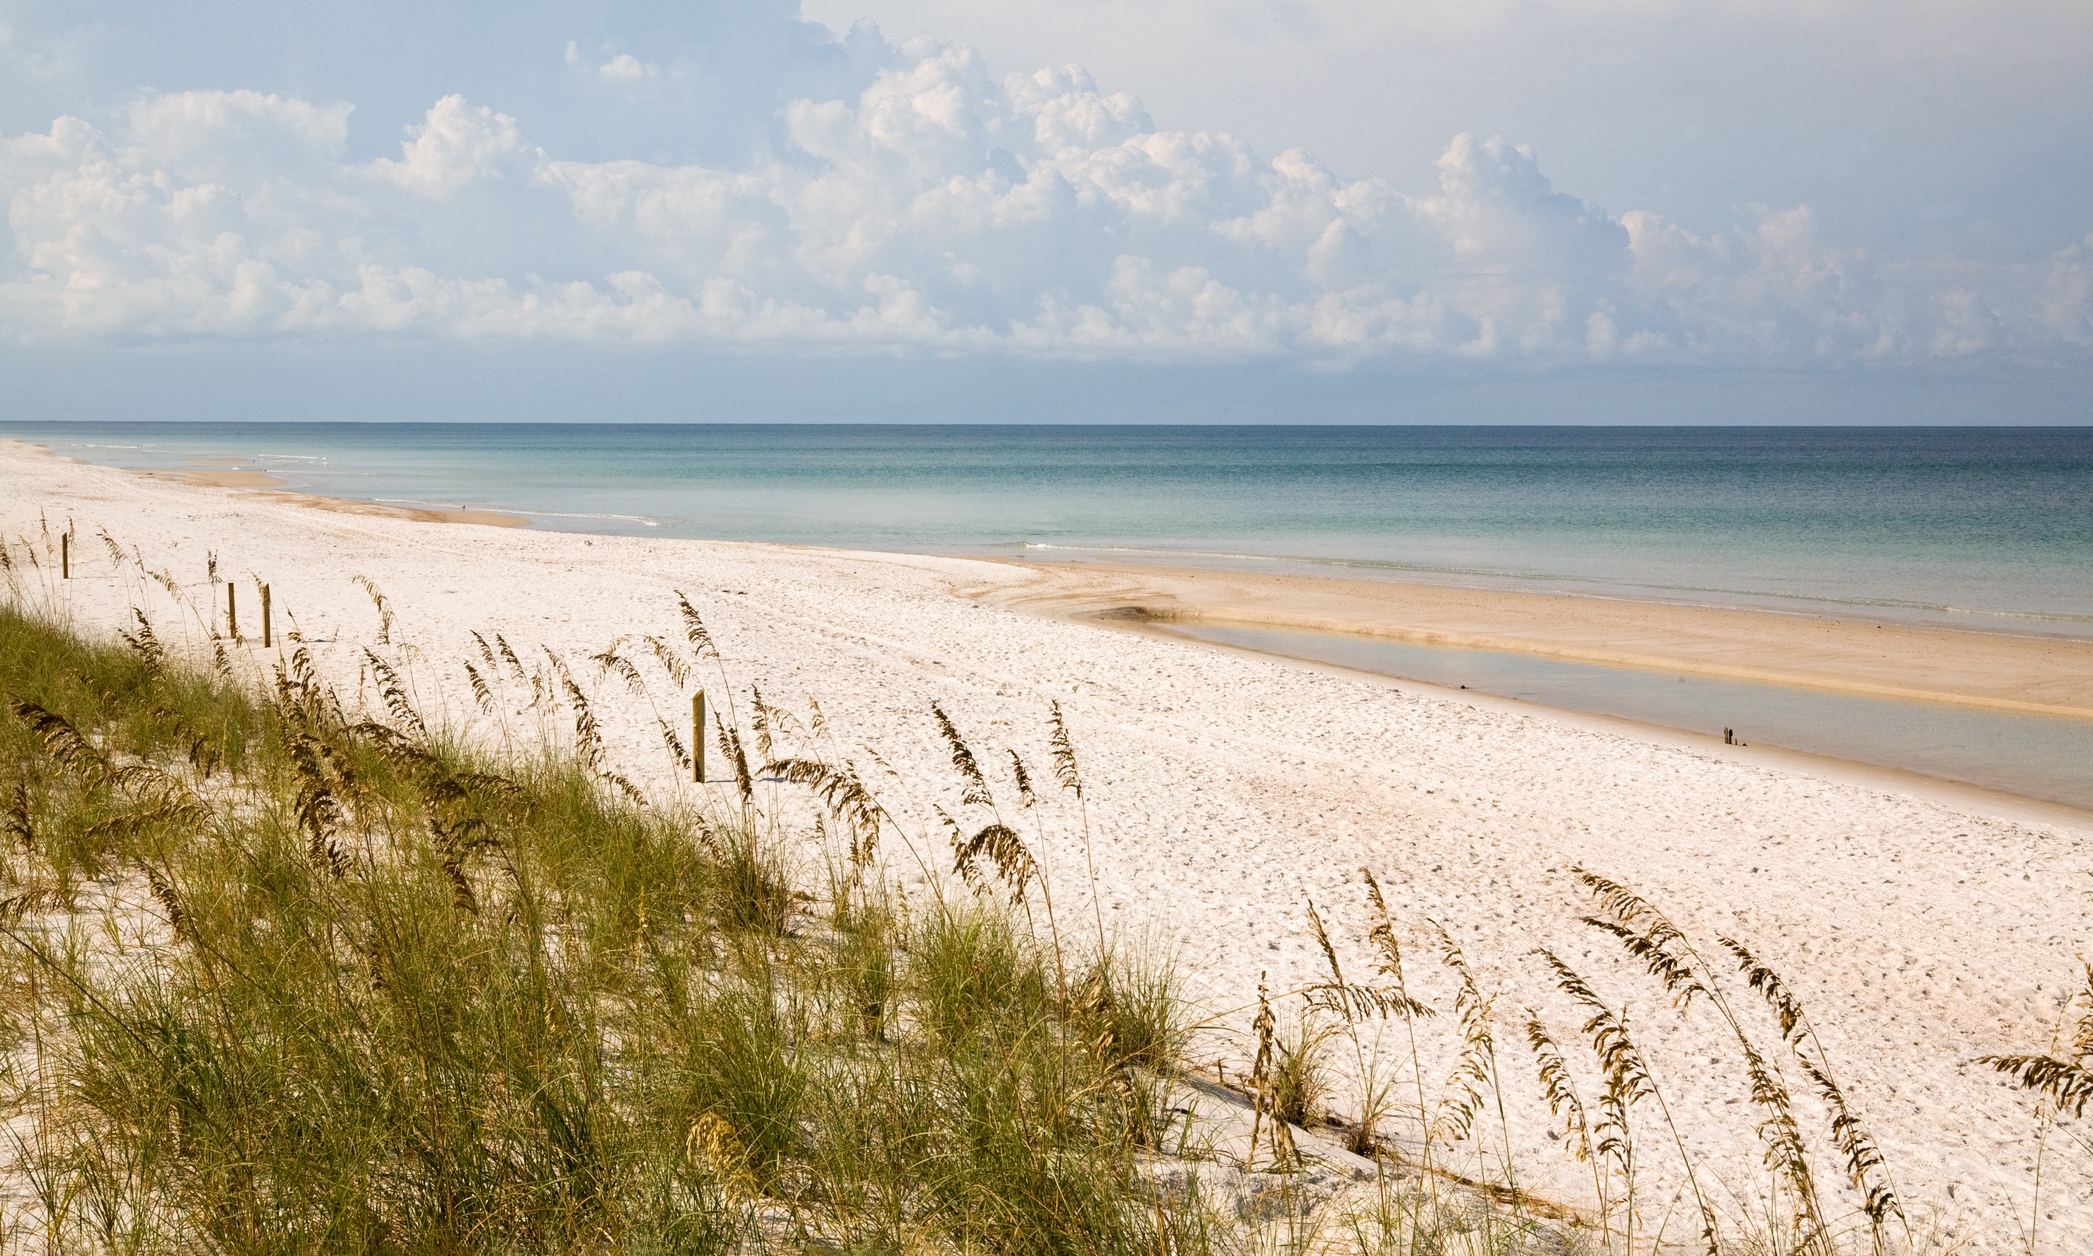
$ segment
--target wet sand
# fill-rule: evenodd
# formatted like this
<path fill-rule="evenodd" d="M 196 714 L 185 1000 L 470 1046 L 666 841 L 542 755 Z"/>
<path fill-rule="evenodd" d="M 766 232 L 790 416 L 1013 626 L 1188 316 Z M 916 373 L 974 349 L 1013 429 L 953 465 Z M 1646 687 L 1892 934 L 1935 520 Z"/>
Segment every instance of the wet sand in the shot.
<path fill-rule="evenodd" d="M 509 528 L 528 526 L 528 517 L 501 512 L 461 508 L 413 507 L 396 504 L 282 491 L 287 482 L 270 472 L 250 469 L 195 470 L 134 472 L 145 478 L 227 489 L 256 490 L 256 495 L 316 509 L 375 517 L 397 518 L 418 522 L 467 524 Z"/>
<path fill-rule="evenodd" d="M 1338 578 L 1187 570 L 1124 564 L 1025 562 L 1026 582 L 985 588 L 977 595 L 990 604 L 1062 617 L 1123 623 L 1208 623 L 1350 633 L 1428 645 L 1519 652 L 1573 661 L 1642 668 L 1882 697 L 1935 701 L 2017 712 L 2093 719 L 2093 640 L 1919 627 L 1748 610 Z"/>
<path fill-rule="evenodd" d="M 222 469 L 207 469 L 140 471 L 134 473 L 149 479 L 159 479 L 202 486 L 235 489 L 264 489 L 281 487 L 287 482 L 267 471 L 229 467 Z"/>

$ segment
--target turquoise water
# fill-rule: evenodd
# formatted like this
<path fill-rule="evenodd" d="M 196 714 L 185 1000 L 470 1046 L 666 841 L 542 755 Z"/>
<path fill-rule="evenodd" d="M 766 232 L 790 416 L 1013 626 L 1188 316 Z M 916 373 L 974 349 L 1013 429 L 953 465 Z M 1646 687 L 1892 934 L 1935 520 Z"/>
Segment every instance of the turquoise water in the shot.
<path fill-rule="evenodd" d="M 1265 427 L 509 425 L 7 423 L 1 431 L 95 463 L 168 469 L 218 457 L 278 473 L 298 489 L 407 504 L 486 507 L 527 515 L 541 528 L 794 542 L 871 549 L 1210 565 L 1548 590 L 2057 635 L 2093 636 L 2093 429 L 1857 429 Z"/>
<path fill-rule="evenodd" d="M 1433 683 L 1719 736 L 1728 728 L 1746 744 L 1765 744 L 1904 770 L 2085 808 L 2093 808 L 2093 721 L 1870 697 L 1549 659 L 1515 653 L 1433 647 L 1352 635 L 1199 625 L 1169 625 L 1165 631 L 1191 638 Z"/>

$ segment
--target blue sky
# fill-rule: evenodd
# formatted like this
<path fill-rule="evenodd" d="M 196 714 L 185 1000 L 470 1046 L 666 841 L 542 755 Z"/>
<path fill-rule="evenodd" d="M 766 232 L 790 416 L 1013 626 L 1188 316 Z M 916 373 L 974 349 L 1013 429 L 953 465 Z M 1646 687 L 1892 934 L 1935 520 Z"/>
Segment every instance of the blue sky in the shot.
<path fill-rule="evenodd" d="M 1071 0 L 979 6 L 943 0 L 537 4 L 0 3 L 0 352 L 10 417 L 1097 420 L 2093 422 L 2093 6 L 1980 0 L 1422 0 L 1402 6 L 1318 0 Z"/>

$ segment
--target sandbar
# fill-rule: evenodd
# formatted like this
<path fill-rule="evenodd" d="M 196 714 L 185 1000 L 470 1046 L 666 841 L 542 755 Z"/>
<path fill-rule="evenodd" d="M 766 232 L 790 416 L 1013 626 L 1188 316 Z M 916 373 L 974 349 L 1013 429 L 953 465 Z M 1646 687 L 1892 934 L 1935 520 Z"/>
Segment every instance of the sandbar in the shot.
<path fill-rule="evenodd" d="M 148 478 L 167 480 L 201 486 L 240 489 L 274 488 L 283 486 L 286 482 L 272 473 L 260 470 L 235 468 L 209 469 L 200 467 L 192 469 L 140 471 L 136 473 Z"/>
<path fill-rule="evenodd" d="M 1100 618 L 1123 624 L 1210 623 L 1355 634 L 1426 645 L 1519 652 L 1573 661 L 1659 670 L 1889 698 L 1914 699 L 2025 713 L 2093 719 L 2093 640 L 1926 627 L 1740 609 L 1331 577 L 1177 569 L 1134 564 L 1026 562 L 1027 582 L 983 590 L 979 596 L 999 606 L 1073 618 Z"/>

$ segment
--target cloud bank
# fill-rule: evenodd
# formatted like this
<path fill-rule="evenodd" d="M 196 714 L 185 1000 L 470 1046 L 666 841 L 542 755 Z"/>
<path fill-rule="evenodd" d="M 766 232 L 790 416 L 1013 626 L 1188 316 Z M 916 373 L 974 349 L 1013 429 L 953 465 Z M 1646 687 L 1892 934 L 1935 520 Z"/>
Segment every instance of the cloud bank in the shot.
<path fill-rule="evenodd" d="M 1595 362 L 1790 369 L 1867 364 L 2083 363 L 2093 349 L 2093 235 L 2034 263 L 1889 260 L 1824 239 L 1808 207 L 1754 211 L 1735 228 L 1701 235 L 1648 211 L 1614 212 L 1552 187 L 1533 151 L 1501 138 L 1455 137 L 1437 161 L 1435 189 L 1342 178 L 1298 150 L 1266 158 L 1225 133 L 1160 130 L 1134 96 L 1104 91 L 1078 67 L 996 76 L 969 47 L 918 40 L 893 46 L 861 26 L 829 88 L 789 98 L 737 162 L 571 158 L 533 140 L 531 122 L 454 94 L 435 101 L 389 157 L 351 155 L 351 105 L 239 89 L 150 93 L 98 123 L 70 115 L 0 144 L 0 186 L 12 239 L 0 263 L 0 335 L 20 343 L 383 338 L 441 341 L 713 346 L 794 353 L 984 355 L 1147 361 L 1277 360 L 1337 369 L 1377 358 L 1472 361 L 1539 367 Z M 591 52 L 566 44 L 566 71 L 605 93 L 649 93 L 675 76 L 674 61 L 639 48 Z"/>

